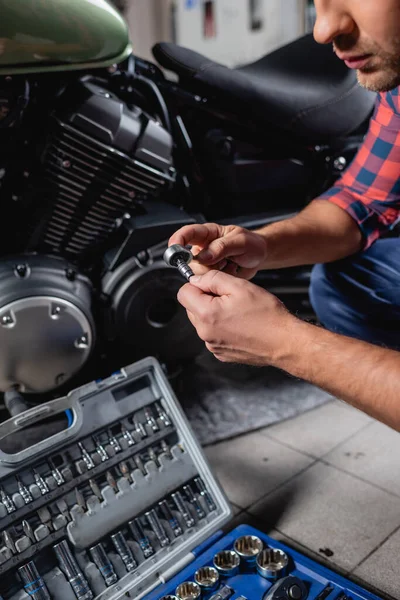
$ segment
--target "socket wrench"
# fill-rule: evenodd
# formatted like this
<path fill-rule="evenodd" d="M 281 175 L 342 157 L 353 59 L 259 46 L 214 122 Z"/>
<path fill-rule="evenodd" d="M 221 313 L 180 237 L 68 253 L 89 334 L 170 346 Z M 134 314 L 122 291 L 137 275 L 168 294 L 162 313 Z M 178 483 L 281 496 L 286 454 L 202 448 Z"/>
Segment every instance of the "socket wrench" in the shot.
<path fill-rule="evenodd" d="M 284 577 L 289 561 L 288 554 L 279 549 L 266 548 L 257 556 L 256 563 L 258 573 L 263 577 L 269 580 L 275 581 L 280 578 Z"/>
<path fill-rule="evenodd" d="M 245 535 L 236 539 L 234 543 L 234 549 L 237 553 L 242 561 L 244 563 L 248 565 L 254 565 L 256 562 L 258 556 L 263 549 L 263 543 L 259 537 L 251 535 Z"/>
<path fill-rule="evenodd" d="M 200 586 L 196 583 L 191 581 L 186 581 L 177 586 L 175 593 L 177 597 L 181 600 L 198 600 L 201 595 L 201 590 Z"/>
<path fill-rule="evenodd" d="M 214 591 L 218 586 L 219 582 L 219 574 L 216 568 L 210 566 L 206 566 L 200 568 L 195 572 L 194 579 L 197 584 L 201 587 L 204 592 Z"/>
<path fill-rule="evenodd" d="M 239 570 L 240 562 L 240 558 L 238 554 L 233 550 L 224 550 L 215 554 L 213 559 L 213 563 L 216 569 L 219 571 L 220 575 L 228 577 L 236 574 Z"/>

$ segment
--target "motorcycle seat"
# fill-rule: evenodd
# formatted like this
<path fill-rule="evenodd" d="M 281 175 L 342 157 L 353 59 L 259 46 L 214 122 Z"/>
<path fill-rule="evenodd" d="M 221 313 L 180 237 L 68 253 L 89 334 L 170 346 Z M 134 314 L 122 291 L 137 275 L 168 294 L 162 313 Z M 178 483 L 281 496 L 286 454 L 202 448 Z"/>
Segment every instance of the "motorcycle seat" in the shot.
<path fill-rule="evenodd" d="M 181 83 L 193 92 L 214 98 L 232 108 L 235 104 L 237 109 L 250 111 L 255 119 L 288 131 L 295 135 L 320 142 L 327 142 L 333 138 L 346 136 L 357 130 L 371 114 L 377 96 L 358 85 L 355 70 L 350 70 L 333 52 L 331 46 L 324 46 L 316 43 L 310 33 L 250 64 L 237 68 L 229 68 L 191 50 L 172 43 L 158 43 L 153 48 L 154 57 L 162 67 L 177 74 Z"/>

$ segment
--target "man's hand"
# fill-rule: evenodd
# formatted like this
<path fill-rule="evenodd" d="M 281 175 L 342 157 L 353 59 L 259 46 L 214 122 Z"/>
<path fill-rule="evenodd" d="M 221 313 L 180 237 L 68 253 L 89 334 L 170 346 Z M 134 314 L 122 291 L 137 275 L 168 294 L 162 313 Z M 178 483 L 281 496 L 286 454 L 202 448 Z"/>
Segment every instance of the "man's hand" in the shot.
<path fill-rule="evenodd" d="M 199 336 L 206 344 L 206 346 L 220 361 L 250 364 L 259 366 L 274 364 L 281 355 L 285 353 L 291 340 L 291 327 L 298 321 L 277 298 L 254 284 L 218 271 L 210 271 L 203 276 L 191 278 L 191 282 L 180 289 L 178 299 L 187 311 L 190 320 L 196 329 Z"/>
<path fill-rule="evenodd" d="M 192 245 L 192 252 L 195 257 L 195 261 L 191 262 L 191 266 L 196 274 L 200 275 L 212 270 L 220 270 L 244 279 L 251 279 L 261 267 L 266 255 L 266 244 L 264 238 L 259 234 L 234 225 L 226 226 L 210 223 L 184 226 L 169 239 L 169 244 Z"/>

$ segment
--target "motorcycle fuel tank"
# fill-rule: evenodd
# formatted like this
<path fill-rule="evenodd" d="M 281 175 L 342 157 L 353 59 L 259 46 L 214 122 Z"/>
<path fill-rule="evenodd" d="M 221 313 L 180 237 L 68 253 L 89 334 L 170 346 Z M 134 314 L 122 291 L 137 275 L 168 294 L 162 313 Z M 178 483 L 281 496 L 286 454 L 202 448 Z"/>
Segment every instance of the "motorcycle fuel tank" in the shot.
<path fill-rule="evenodd" d="M 123 17 L 105 0 L 0 0 L 0 75 L 53 71 L 58 71 L 104 67 L 120 62 L 129 56 L 131 50 L 128 29 Z"/>

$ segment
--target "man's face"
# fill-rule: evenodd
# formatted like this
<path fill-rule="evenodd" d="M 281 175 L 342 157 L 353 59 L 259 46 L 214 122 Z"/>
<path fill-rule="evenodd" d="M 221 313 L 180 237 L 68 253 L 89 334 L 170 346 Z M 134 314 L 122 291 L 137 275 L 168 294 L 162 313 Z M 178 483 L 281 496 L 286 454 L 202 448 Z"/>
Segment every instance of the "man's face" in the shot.
<path fill-rule="evenodd" d="M 318 43 L 333 43 L 334 50 L 338 56 L 344 60 L 349 67 L 357 69 L 358 80 L 361 85 L 373 91 L 388 91 L 400 85 L 400 0 L 314 0 L 317 13 L 317 19 L 314 30 L 314 37 Z"/>

